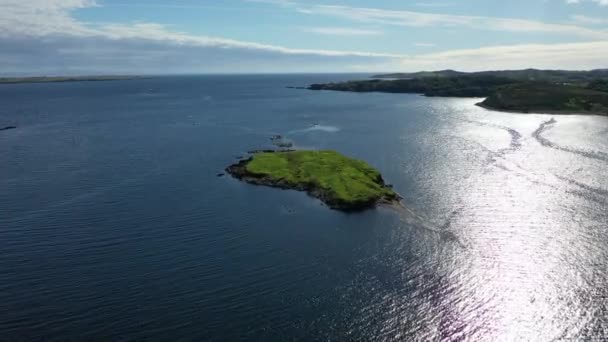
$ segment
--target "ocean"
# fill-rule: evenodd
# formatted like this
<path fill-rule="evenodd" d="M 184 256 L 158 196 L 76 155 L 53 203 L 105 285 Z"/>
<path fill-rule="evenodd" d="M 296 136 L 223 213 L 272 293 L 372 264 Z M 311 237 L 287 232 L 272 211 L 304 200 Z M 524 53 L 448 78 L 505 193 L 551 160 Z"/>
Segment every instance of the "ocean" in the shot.
<path fill-rule="evenodd" d="M 433 98 L 400 94 L 321 92 L 286 88 L 324 82 L 364 78 L 368 75 L 237 75 L 233 76 L 175 76 L 122 81 L 0 85 L 0 127 L 14 125 L 18 128 L 0 132 L 0 340 L 173 340 L 224 341 L 355 340 L 386 341 L 451 340 L 484 341 L 608 339 L 608 117 L 593 116 L 498 113 L 474 106 L 482 99 Z M 297 149 L 332 149 L 373 164 L 404 198 L 404 212 L 384 208 L 349 214 L 331 210 L 304 193 L 247 185 L 220 173 L 250 150 L 273 147 L 269 137 L 277 133 L 294 142 Z"/>

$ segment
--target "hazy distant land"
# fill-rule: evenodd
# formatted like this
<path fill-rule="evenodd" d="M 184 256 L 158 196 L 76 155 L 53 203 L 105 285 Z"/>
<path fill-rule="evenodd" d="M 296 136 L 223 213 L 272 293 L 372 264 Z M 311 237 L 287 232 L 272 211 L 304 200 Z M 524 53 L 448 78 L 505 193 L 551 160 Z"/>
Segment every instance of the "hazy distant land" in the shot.
<path fill-rule="evenodd" d="M 0 77 L 0 84 L 10 84 L 33 83 L 42 83 L 65 82 L 73 82 L 96 81 L 105 81 L 128 80 L 139 79 L 144 77 L 140 76 L 122 76 L 119 75 L 115 76 L 73 76 L 69 77 L 59 76 L 49 76 L 27 77 Z"/>

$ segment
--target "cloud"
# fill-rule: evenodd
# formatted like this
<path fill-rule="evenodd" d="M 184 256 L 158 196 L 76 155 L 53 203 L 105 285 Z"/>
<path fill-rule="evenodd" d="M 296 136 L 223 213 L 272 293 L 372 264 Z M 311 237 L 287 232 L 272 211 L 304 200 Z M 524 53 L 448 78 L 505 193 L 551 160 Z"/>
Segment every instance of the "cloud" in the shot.
<path fill-rule="evenodd" d="M 435 47 L 436 45 L 432 43 L 429 43 L 420 42 L 413 44 L 418 47 Z"/>
<path fill-rule="evenodd" d="M 308 7 L 298 8 L 301 13 L 331 16 L 367 23 L 413 27 L 465 27 L 474 29 L 524 33 L 537 32 L 548 34 L 572 35 L 592 39 L 608 39 L 608 31 L 587 28 L 574 25 L 545 23 L 544 22 L 521 19 L 457 15 L 395 10 L 328 5 L 314 5 Z"/>
<path fill-rule="evenodd" d="M 520 45 L 449 51 L 410 56 L 377 52 L 301 49 L 178 32 L 158 23 L 96 23 L 77 20 L 72 13 L 77 10 L 101 5 L 91 0 L 0 0 L 0 64 L 5 74 L 83 74 L 106 73 L 138 74 L 197 73 L 295 72 L 380 71 L 408 71 L 451 68 L 465 70 L 520 68 L 526 67 L 579 69 L 605 67 L 605 57 L 608 53 L 608 41 L 600 39 L 591 43 Z M 361 21 L 385 20 L 405 25 L 404 18 L 413 19 L 408 25 L 471 25 L 471 17 L 453 16 L 411 16 L 409 12 L 387 13 L 377 10 L 347 8 L 344 13 Z M 357 28 L 323 28 L 325 33 L 353 33 Z M 343 8 L 335 6 L 312 6 L 309 10 L 335 12 Z M 473 21 L 478 26 L 485 20 Z"/>
<path fill-rule="evenodd" d="M 94 72 L 147 73 L 216 72 L 245 72 L 334 71 L 339 68 L 349 71 L 350 65 L 380 65 L 395 62 L 399 55 L 365 52 L 305 49 L 297 49 L 259 43 L 196 35 L 171 30 L 167 27 L 156 23 L 87 23 L 76 20 L 72 15 L 73 10 L 97 6 L 96 2 L 89 0 L 0 0 L 0 63 L 5 73 L 90 73 Z"/>
<path fill-rule="evenodd" d="M 414 4 L 414 5 L 420 7 L 448 7 L 452 6 L 452 4 L 444 2 L 419 2 Z"/>
<path fill-rule="evenodd" d="M 246 2 L 257 3 L 261 3 L 265 4 L 276 5 L 286 7 L 296 5 L 296 2 L 289 0 L 245 0 Z"/>
<path fill-rule="evenodd" d="M 589 16 L 579 15 L 575 15 L 571 16 L 572 20 L 578 23 L 585 25 L 595 25 L 608 24 L 608 19 L 604 18 L 588 17 Z"/>
<path fill-rule="evenodd" d="M 96 2 L 91 0 L 0 0 L 0 36 L 23 35 L 36 36 L 68 33 L 72 35 L 82 35 L 91 34 L 94 32 L 75 19 L 70 15 L 73 10 L 98 6 Z"/>
<path fill-rule="evenodd" d="M 476 49 L 462 49 L 414 56 L 403 58 L 401 62 L 401 70 L 414 71 L 423 70 L 454 69 L 466 71 L 508 69 L 540 68 L 547 69 L 585 69 L 606 68 L 605 56 L 608 52 L 608 41 L 559 44 L 530 44 L 506 46 L 485 47 Z"/>
<path fill-rule="evenodd" d="M 324 35 L 343 36 L 375 36 L 382 35 L 384 32 L 376 30 L 360 29 L 344 27 L 315 27 L 313 28 L 303 28 L 303 31 L 313 33 Z"/>
<path fill-rule="evenodd" d="M 569 4 L 579 4 L 583 2 L 592 2 L 600 5 L 601 6 L 608 6 L 608 0 L 566 0 L 566 3 Z"/>
<path fill-rule="evenodd" d="M 384 65 L 391 68 L 397 67 L 399 58 L 374 54 L 299 50 L 259 48 L 255 45 L 234 45 L 221 40 L 201 44 L 181 41 L 161 39 L 143 39 L 136 36 L 117 39 L 99 36 L 82 37 L 72 36 L 56 36 L 36 39 L 28 38 L 13 39 L 9 38 L 1 39 L 2 50 L 0 60 L 4 72 L 53 75 L 62 74 L 94 74 L 103 73 L 139 74 L 197 73 L 304 72 L 328 72 L 358 70 L 362 65 L 372 70 L 375 66 Z"/>

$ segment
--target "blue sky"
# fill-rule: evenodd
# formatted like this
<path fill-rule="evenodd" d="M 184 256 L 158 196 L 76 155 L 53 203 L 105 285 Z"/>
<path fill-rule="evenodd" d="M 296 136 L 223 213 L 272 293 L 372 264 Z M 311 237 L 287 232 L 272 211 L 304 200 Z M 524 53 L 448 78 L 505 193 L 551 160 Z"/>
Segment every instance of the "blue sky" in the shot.
<path fill-rule="evenodd" d="M 151 73 L 363 72 L 433 70 L 448 68 L 463 70 L 511 69 L 527 67 L 581 69 L 608 67 L 608 0 L 517 0 L 503 1 L 461 0 L 454 1 L 340 0 L 301 1 L 295 0 L 169 0 L 0 0 L 0 73 L 5 74 Z"/>

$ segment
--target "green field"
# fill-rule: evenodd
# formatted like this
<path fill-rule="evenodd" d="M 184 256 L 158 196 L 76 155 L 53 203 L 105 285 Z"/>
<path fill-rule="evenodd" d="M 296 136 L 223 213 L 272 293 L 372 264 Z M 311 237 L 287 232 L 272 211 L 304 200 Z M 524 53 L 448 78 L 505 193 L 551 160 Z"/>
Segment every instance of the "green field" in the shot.
<path fill-rule="evenodd" d="M 261 153 L 254 155 L 245 167 L 249 177 L 265 180 L 255 183 L 301 190 L 305 190 L 327 203 L 330 207 L 342 209 L 359 209 L 373 205 L 382 200 L 391 201 L 398 199 L 398 195 L 385 185 L 380 173 L 365 162 L 346 157 L 334 151 L 288 151 L 290 152 Z"/>

